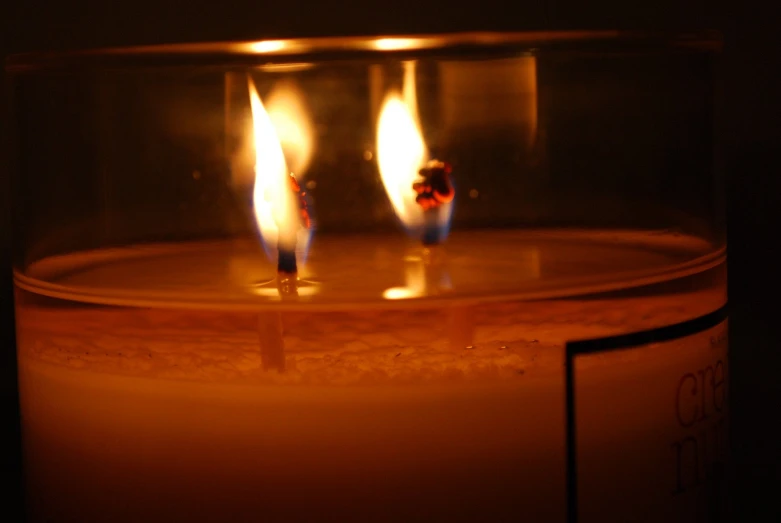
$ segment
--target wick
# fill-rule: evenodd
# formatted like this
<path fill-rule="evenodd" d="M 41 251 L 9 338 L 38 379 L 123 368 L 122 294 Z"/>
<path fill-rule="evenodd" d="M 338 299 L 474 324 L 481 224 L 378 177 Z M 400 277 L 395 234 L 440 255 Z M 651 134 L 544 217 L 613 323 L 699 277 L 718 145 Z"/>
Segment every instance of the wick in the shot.
<path fill-rule="evenodd" d="M 286 275 L 293 275 L 297 274 L 297 262 L 295 250 L 291 250 L 279 248 L 278 251 L 278 263 L 277 268 L 279 276 Z"/>
<path fill-rule="evenodd" d="M 294 275 L 298 272 L 295 248 L 297 241 L 295 229 L 292 231 L 286 231 L 284 239 L 281 229 L 278 244 L 278 264 L 277 268 L 280 275 Z M 308 230 L 311 226 L 311 219 L 308 204 L 306 198 L 306 193 L 298 182 L 293 172 L 288 175 L 289 187 L 295 198 L 295 203 L 298 207 L 299 225 Z M 288 247 L 282 247 L 283 244 Z M 289 247 L 291 244 L 293 248 Z"/>
<path fill-rule="evenodd" d="M 438 245 L 442 240 L 442 228 L 440 224 L 440 209 L 443 205 L 452 201 L 455 195 L 455 191 L 450 179 L 452 169 L 450 165 L 438 160 L 432 160 L 419 170 L 419 175 L 424 179 L 414 183 L 412 188 L 417 193 L 416 202 L 423 208 L 424 216 L 423 234 L 421 240 L 424 246 Z"/>

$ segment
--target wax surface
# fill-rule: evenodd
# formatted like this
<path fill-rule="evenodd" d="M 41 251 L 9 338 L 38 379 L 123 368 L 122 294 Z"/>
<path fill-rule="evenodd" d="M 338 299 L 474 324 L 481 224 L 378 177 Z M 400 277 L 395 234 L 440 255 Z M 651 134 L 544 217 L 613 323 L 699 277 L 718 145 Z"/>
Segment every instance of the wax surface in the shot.
<path fill-rule="evenodd" d="M 719 263 L 725 253 L 698 238 L 668 233 L 622 231 L 543 231 L 470 231 L 453 233 L 446 244 L 436 249 L 437 265 L 424 267 L 420 257 L 421 248 L 398 237 L 362 236 L 343 238 L 317 238 L 305 262 L 299 263 L 302 288 L 297 299 L 282 302 L 273 285 L 264 289 L 263 283 L 276 278 L 276 261 L 267 257 L 256 239 L 140 245 L 55 256 L 37 262 L 15 276 L 18 284 L 34 292 L 97 303 L 139 306 L 250 310 L 306 307 L 327 310 L 369 307 L 385 309 L 408 306 L 411 301 L 449 302 L 454 299 L 475 301 L 550 298 L 605 291 L 652 283 L 695 272 Z M 408 300 L 390 300 L 383 298 L 388 289 L 403 287 L 424 271 L 429 284 Z"/>

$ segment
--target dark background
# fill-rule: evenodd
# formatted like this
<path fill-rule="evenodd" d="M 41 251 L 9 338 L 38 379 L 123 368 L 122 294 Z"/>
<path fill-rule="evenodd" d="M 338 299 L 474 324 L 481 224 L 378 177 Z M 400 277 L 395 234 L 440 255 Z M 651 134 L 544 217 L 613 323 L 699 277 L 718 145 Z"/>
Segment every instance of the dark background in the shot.
<path fill-rule="evenodd" d="M 772 15 L 772 3 L 750 0 L 715 3 L 702 0 L 684 3 L 674 0 L 624 0 L 464 1 L 428 0 L 299 2 L 294 0 L 181 1 L 167 0 L 97 0 L 68 2 L 7 0 L 0 8 L 0 55 L 33 50 L 56 50 L 85 47 L 292 36 L 434 32 L 465 30 L 605 29 L 624 28 L 687 29 L 716 28 L 724 34 L 721 122 L 722 154 L 729 181 L 728 194 L 732 424 L 732 519 L 739 522 L 781 521 L 776 489 L 781 453 L 781 434 L 775 427 L 781 414 L 781 357 L 772 328 L 779 305 L 779 276 L 777 252 L 779 209 L 781 128 L 778 17 Z M 2 474 L 13 486 L 2 491 L 7 498 L 3 511 L 14 515 L 21 506 L 19 434 L 9 259 L 8 192 L 4 158 L 0 156 L 2 208 L 0 264 L 3 272 L 0 282 L 0 386 L 2 406 Z M 15 515 L 3 521 L 18 521 Z"/>

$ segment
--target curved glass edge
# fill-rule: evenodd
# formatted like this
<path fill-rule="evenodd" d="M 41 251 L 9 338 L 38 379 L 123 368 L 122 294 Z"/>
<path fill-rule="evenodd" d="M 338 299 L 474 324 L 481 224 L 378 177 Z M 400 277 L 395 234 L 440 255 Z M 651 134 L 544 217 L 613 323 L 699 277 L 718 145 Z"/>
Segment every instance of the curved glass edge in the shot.
<path fill-rule="evenodd" d="M 86 66 L 181 65 L 218 65 L 265 63 L 288 63 L 307 58 L 322 60 L 376 57 L 391 55 L 402 57 L 406 55 L 422 56 L 428 54 L 461 54 L 496 52 L 534 52 L 542 49 L 586 51 L 632 50 L 656 50 L 671 48 L 719 51 L 722 46 L 721 33 L 711 30 L 688 33 L 659 33 L 611 30 L 607 31 L 550 31 L 509 33 L 505 32 L 477 32 L 418 35 L 322 37 L 229 42 L 190 43 L 79 50 L 60 52 L 37 52 L 12 55 L 6 58 L 5 69 L 9 72 L 18 72 Z"/>

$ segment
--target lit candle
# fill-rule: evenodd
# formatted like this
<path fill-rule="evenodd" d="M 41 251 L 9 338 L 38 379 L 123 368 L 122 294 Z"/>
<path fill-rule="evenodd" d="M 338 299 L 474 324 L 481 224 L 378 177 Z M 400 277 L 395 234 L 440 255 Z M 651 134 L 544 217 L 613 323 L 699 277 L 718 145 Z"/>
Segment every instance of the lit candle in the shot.
<path fill-rule="evenodd" d="M 314 230 L 306 186 L 307 167 L 314 145 L 309 119 L 289 84 L 262 100 L 252 80 L 248 84 L 252 123 L 252 202 L 259 238 L 191 240 L 76 251 L 40 258 L 16 272 L 19 376 L 29 499 L 33 521 L 125 522 L 138 521 L 536 521 L 635 521 L 639 519 L 691 522 L 719 491 L 728 409 L 724 248 L 697 237 L 662 230 L 449 228 L 461 171 L 446 158 L 431 159 L 417 113 L 413 65 L 406 63 L 402 93 L 387 96 L 376 117 L 378 170 L 385 193 L 406 234 L 322 234 L 310 251 Z M 456 78 L 455 102 L 468 97 L 469 70 L 517 71 L 510 59 L 463 71 L 451 64 L 442 67 L 442 78 Z M 444 105 L 445 117 L 470 123 L 481 120 L 481 112 Z M 375 40 L 376 49 L 401 52 L 420 43 L 415 39 Z M 535 114 L 525 114 L 518 143 L 528 148 L 538 122 Z M 253 47 L 261 55 L 298 48 L 277 40 Z M 536 104 L 536 83 L 522 82 L 524 97 L 517 110 Z M 527 75 L 536 62 L 525 57 L 520 75 Z"/>

